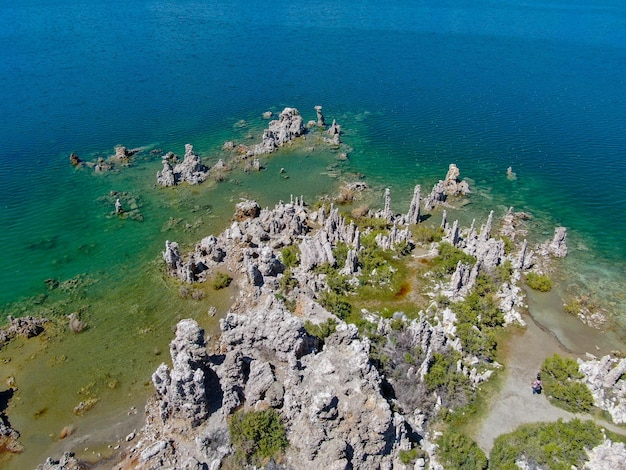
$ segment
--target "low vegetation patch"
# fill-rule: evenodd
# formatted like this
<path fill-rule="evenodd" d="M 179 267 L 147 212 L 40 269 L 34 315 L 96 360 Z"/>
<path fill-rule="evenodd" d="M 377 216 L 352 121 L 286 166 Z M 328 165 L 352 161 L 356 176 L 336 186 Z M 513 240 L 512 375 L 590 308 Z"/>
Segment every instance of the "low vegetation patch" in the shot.
<path fill-rule="evenodd" d="M 294 244 L 286 247 L 281 250 L 282 262 L 286 268 L 291 268 L 295 267 L 299 265 L 299 255 L 300 251 L 298 245 Z"/>
<path fill-rule="evenodd" d="M 473 440 L 461 433 L 454 430 L 447 430 L 437 441 L 438 446 L 437 455 L 439 461 L 445 469 L 455 470 L 459 469 L 474 470 L 484 470 L 488 468 L 488 460 L 484 453 Z"/>
<path fill-rule="evenodd" d="M 225 273 L 221 272 L 217 272 L 217 273 L 213 281 L 213 287 L 214 289 L 219 290 L 228 287 L 231 283 L 233 279 L 228 275 Z"/>
<path fill-rule="evenodd" d="M 532 289 L 542 292 L 549 292 L 552 287 L 552 283 L 549 277 L 538 273 L 530 272 L 525 277 L 526 284 Z"/>
<path fill-rule="evenodd" d="M 465 375 L 457 370 L 457 363 L 461 358 L 461 354 L 454 350 L 449 350 L 442 354 L 435 353 L 428 372 L 424 377 L 425 382 L 430 392 L 435 392 L 442 398 L 442 403 L 445 407 L 452 408 L 463 406 L 467 404 L 472 397 L 473 391 L 469 378 Z"/>
<path fill-rule="evenodd" d="M 468 353 L 489 361 L 493 360 L 497 345 L 495 328 L 503 326 L 504 320 L 503 314 L 499 308 L 495 295 L 497 287 L 493 278 L 485 273 L 478 276 L 476 284 L 472 292 L 463 300 L 450 305 L 451 310 L 455 312 L 457 319 L 456 325 L 457 329 L 457 335 L 460 339 L 464 350 Z"/>
<path fill-rule="evenodd" d="M 578 364 L 572 359 L 555 354 L 551 357 L 547 358 L 541 368 L 543 387 L 546 394 L 555 405 L 572 412 L 587 412 L 591 410 L 593 406 L 593 397 L 590 391 L 586 385 L 580 381 L 585 376 L 579 371 Z"/>
<path fill-rule="evenodd" d="M 521 460 L 526 461 L 531 469 L 538 467 L 559 470 L 569 470 L 574 467 L 582 468 L 587 460 L 586 450 L 590 449 L 602 443 L 603 439 L 602 429 L 592 422 L 575 419 L 568 422 L 559 421 L 552 423 L 542 423 L 523 425 L 514 432 L 499 436 L 495 441 L 490 456 L 490 469 L 503 470 L 517 470 L 516 461 Z"/>
<path fill-rule="evenodd" d="M 412 228 L 412 236 L 413 240 L 417 243 L 424 244 L 428 244 L 434 242 L 440 242 L 443 237 L 444 233 L 444 229 L 441 227 L 436 227 L 428 226 L 423 224 L 419 224 Z"/>
<path fill-rule="evenodd" d="M 243 465 L 251 464 L 256 465 L 266 465 L 271 458 L 278 459 L 288 445 L 285 429 L 278 414 L 273 408 L 267 410 L 246 412 L 240 410 L 233 415 L 229 425 L 231 440 L 235 449 L 234 458 L 238 464 Z"/>
<path fill-rule="evenodd" d="M 465 264 L 472 265 L 476 264 L 476 258 L 465 253 L 461 250 L 446 242 L 439 243 L 439 254 L 433 259 L 434 269 L 434 273 L 441 278 L 453 274 L 456 269 L 458 262 L 460 261 Z"/>
<path fill-rule="evenodd" d="M 305 331 L 310 335 L 316 337 L 319 341 L 321 347 L 323 344 L 325 339 L 335 332 L 337 324 L 336 319 L 330 318 L 324 322 L 317 324 L 311 323 L 313 322 L 307 320 L 304 325 Z"/>
<path fill-rule="evenodd" d="M 418 448 L 413 448 L 409 450 L 399 450 L 399 459 L 404 465 L 408 465 L 414 462 L 419 458 L 424 458 L 426 455 L 424 451 Z"/>

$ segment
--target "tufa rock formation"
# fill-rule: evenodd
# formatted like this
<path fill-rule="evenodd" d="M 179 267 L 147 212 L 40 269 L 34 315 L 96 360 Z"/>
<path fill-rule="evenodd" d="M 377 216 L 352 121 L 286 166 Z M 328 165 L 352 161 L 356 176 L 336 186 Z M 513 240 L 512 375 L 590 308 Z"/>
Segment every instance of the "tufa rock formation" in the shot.
<path fill-rule="evenodd" d="M 468 182 L 459 180 L 460 171 L 455 164 L 450 164 L 445 180 L 441 180 L 434 186 L 432 191 L 426 198 L 424 202 L 424 208 L 429 211 L 433 210 L 436 207 L 444 204 L 449 196 L 456 197 L 466 195 L 470 193 Z"/>
<path fill-rule="evenodd" d="M 166 187 L 174 186 L 184 182 L 194 185 L 202 183 L 207 179 L 209 172 L 209 168 L 200 162 L 200 157 L 194 153 L 193 145 L 186 143 L 184 160 L 173 167 L 171 163 L 172 155 L 168 154 L 163 157 L 163 169 L 157 173 L 157 181 L 159 185 Z"/>
<path fill-rule="evenodd" d="M 305 131 L 304 122 L 297 109 L 287 107 L 279 114 L 279 119 L 270 121 L 268 128 L 264 130 L 262 142 L 254 146 L 252 150 L 248 152 L 251 155 L 259 155 L 273 153 L 276 149 L 285 145 L 297 137 L 302 136 Z"/>
<path fill-rule="evenodd" d="M 620 424 L 626 424 L 626 358 L 618 359 L 607 355 L 598 360 L 584 361 L 578 358 L 579 370 L 585 377 L 585 382 L 594 397 L 594 404 L 598 407 L 608 412 L 615 423 Z"/>

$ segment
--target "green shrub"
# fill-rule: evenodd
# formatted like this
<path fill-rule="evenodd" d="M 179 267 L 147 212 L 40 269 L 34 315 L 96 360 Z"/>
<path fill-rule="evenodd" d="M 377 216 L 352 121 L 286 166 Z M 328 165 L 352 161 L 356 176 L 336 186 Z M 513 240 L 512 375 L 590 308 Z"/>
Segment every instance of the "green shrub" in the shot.
<path fill-rule="evenodd" d="M 506 260 L 506 261 L 495 268 L 493 276 L 494 276 L 494 282 L 497 284 L 507 283 L 511 281 L 511 279 L 513 272 L 513 268 L 512 264 L 510 260 Z"/>
<path fill-rule="evenodd" d="M 513 252 L 515 249 L 515 244 L 512 239 L 506 236 L 502 236 L 500 237 L 504 244 L 504 248 L 505 254 L 509 254 Z"/>
<path fill-rule="evenodd" d="M 327 320 L 319 324 L 315 324 L 307 320 L 304 325 L 304 329 L 309 335 L 317 337 L 318 339 L 322 341 L 336 331 L 337 322 L 334 318 L 330 318 Z"/>
<path fill-rule="evenodd" d="M 414 247 L 411 243 L 404 241 L 401 242 L 394 245 L 393 250 L 396 255 L 396 256 L 401 257 L 406 256 L 410 254 Z"/>
<path fill-rule="evenodd" d="M 326 291 L 320 297 L 320 304 L 327 310 L 343 320 L 345 320 L 349 318 L 352 312 L 352 305 L 348 302 L 346 298 L 332 291 Z"/>
<path fill-rule="evenodd" d="M 286 268 L 283 273 L 282 277 L 280 279 L 279 284 L 282 291 L 287 293 L 291 291 L 291 290 L 299 285 L 298 280 L 292 275 L 291 268 Z"/>
<path fill-rule="evenodd" d="M 299 262 L 299 258 L 298 256 L 300 251 L 298 245 L 291 245 L 282 249 L 281 252 L 282 262 L 284 266 L 288 268 L 292 268 L 298 266 Z"/>
<path fill-rule="evenodd" d="M 581 312 L 581 307 L 580 303 L 576 298 L 572 298 L 568 303 L 564 305 L 564 308 L 565 312 L 571 315 L 578 316 Z"/>
<path fill-rule="evenodd" d="M 404 465 L 408 465 L 415 461 L 415 460 L 424 454 L 422 450 L 418 448 L 414 448 L 409 450 L 399 450 L 399 459 Z"/>
<path fill-rule="evenodd" d="M 594 401 L 591 393 L 587 386 L 579 381 L 584 377 L 579 371 L 577 362 L 570 358 L 565 358 L 555 353 L 552 357 L 547 358 L 541 368 L 543 387 L 544 391 L 557 406 L 573 412 L 588 412 L 593 406 Z"/>
<path fill-rule="evenodd" d="M 217 290 L 219 290 L 228 287 L 231 283 L 233 279 L 228 275 L 227 274 L 222 272 L 218 272 L 215 277 L 213 283 L 213 288 Z"/>
<path fill-rule="evenodd" d="M 427 373 L 424 377 L 424 381 L 431 392 L 436 391 L 440 397 L 441 395 L 444 406 L 451 407 L 465 405 L 469 400 L 471 393 L 471 385 L 469 379 L 463 374 L 457 371 L 457 362 L 461 359 L 461 355 L 457 351 L 449 350 L 442 354 L 435 353 Z"/>
<path fill-rule="evenodd" d="M 492 292 L 496 288 L 491 278 L 481 275 L 478 279 L 474 291 L 467 295 L 463 301 L 453 303 L 450 307 L 455 313 L 457 317 L 457 335 L 460 339 L 463 349 L 469 353 L 488 360 L 492 359 L 495 354 L 497 344 L 493 328 L 503 325 L 504 319 Z"/>
<path fill-rule="evenodd" d="M 422 224 L 418 224 L 412 231 L 413 238 L 417 243 L 426 244 L 434 242 L 439 242 L 443 238 L 444 232 L 443 227 L 429 227 Z"/>
<path fill-rule="evenodd" d="M 437 453 L 440 462 L 445 469 L 456 470 L 456 469 L 479 470 L 487 469 L 488 461 L 484 453 L 473 440 L 461 433 L 453 430 L 447 430 L 437 441 L 438 446 Z"/>
<path fill-rule="evenodd" d="M 548 292 L 552 289 L 552 284 L 550 278 L 544 275 L 532 272 L 529 272 L 525 277 L 526 283 L 531 289 L 540 291 L 541 292 Z"/>
<path fill-rule="evenodd" d="M 506 469 L 514 470 L 518 468 L 515 463 L 516 460 L 523 459 L 529 463 L 531 467 L 539 466 L 557 470 L 569 470 L 573 467 L 582 468 L 587 460 L 586 449 L 590 449 L 600 444 L 603 440 L 602 429 L 590 421 L 582 421 L 578 419 L 574 419 L 568 422 L 559 421 L 552 423 L 541 423 L 524 425 L 511 433 L 499 436 L 495 441 L 490 456 L 490 468 L 497 470 Z"/>
<path fill-rule="evenodd" d="M 461 250 L 446 242 L 439 243 L 439 253 L 433 260 L 435 266 L 435 270 L 441 274 L 445 275 L 449 275 L 454 272 L 459 261 L 466 264 L 472 265 L 476 263 L 476 258 L 465 253 Z"/>
<path fill-rule="evenodd" d="M 231 440 L 235 449 L 235 460 L 241 464 L 265 465 L 270 459 L 278 456 L 287 448 L 288 444 L 285 429 L 277 412 L 271 408 L 266 410 L 246 412 L 240 410 L 233 415 L 229 424 Z"/>

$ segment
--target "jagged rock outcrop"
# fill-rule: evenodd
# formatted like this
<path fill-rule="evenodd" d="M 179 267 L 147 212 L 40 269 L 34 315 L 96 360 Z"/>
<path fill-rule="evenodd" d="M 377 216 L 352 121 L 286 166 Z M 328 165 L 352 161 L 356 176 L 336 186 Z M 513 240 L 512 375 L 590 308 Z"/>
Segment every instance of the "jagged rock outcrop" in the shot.
<path fill-rule="evenodd" d="M 344 267 L 339 273 L 346 276 L 351 276 L 357 274 L 359 271 L 359 262 L 358 257 L 357 250 L 353 249 L 349 249 L 347 255 Z"/>
<path fill-rule="evenodd" d="M 516 323 L 524 325 L 521 314 L 522 310 L 526 307 L 524 303 L 524 294 L 519 285 L 521 278 L 521 273 L 531 268 L 534 264 L 534 252 L 528 250 L 526 239 L 517 244 L 518 250 L 507 254 L 505 250 L 505 243 L 503 239 L 491 237 L 494 232 L 494 216 L 491 210 L 486 222 L 478 231 L 474 228 L 475 220 L 468 229 L 460 230 L 457 220 L 450 226 L 445 219 L 442 223 L 444 230 L 443 240 L 477 259 L 477 263 L 470 269 L 469 265 L 458 266 L 449 284 L 442 287 L 442 293 L 454 300 L 460 299 L 472 290 L 480 270 L 490 271 L 509 260 L 513 269 L 510 280 L 499 285 L 496 296 L 499 301 L 499 306 L 504 315 L 505 324 Z M 525 213 L 515 213 L 511 207 L 503 219 L 498 235 L 507 237 L 511 242 L 519 238 L 519 233 L 526 235 L 526 231 L 520 226 L 520 221 L 530 219 L 529 215 Z"/>
<path fill-rule="evenodd" d="M 48 458 L 44 464 L 37 466 L 37 470 L 83 470 L 87 468 L 87 466 L 83 464 L 76 458 L 74 453 L 70 452 L 65 452 L 59 460 L 56 460 L 52 458 Z"/>
<path fill-rule="evenodd" d="M 170 344 L 170 353 L 172 360 L 172 369 L 162 363 L 153 375 L 152 380 L 155 387 L 160 405 L 161 420 L 165 421 L 170 417 L 179 418 L 195 426 L 207 418 L 208 414 L 208 406 L 206 384 L 207 379 L 206 375 L 208 367 L 207 363 L 208 359 L 203 331 L 195 320 L 183 320 L 177 324 L 176 337 Z"/>
<path fill-rule="evenodd" d="M 626 423 L 626 358 L 618 359 L 607 355 L 598 360 L 584 361 L 578 358 L 579 370 L 585 377 L 585 382 L 594 397 L 594 404 L 609 413 L 613 421 L 618 424 L 622 424 Z"/>
<path fill-rule="evenodd" d="M 11 453 L 21 453 L 24 449 L 19 440 L 20 435 L 17 430 L 13 429 L 5 413 L 5 406 L 7 406 L 14 393 L 13 388 L 0 392 L 0 402 L 4 407 L 0 410 L 0 450 L 4 450 Z"/>
<path fill-rule="evenodd" d="M 248 200 L 244 200 L 237 204 L 235 213 L 233 217 L 234 221 L 242 221 L 251 218 L 255 218 L 259 216 L 261 212 L 261 208 L 256 201 Z"/>
<path fill-rule="evenodd" d="M 382 218 L 386 219 L 390 223 L 393 219 L 393 214 L 391 210 L 391 204 L 390 189 L 386 187 L 384 195 L 384 207 L 382 215 Z"/>
<path fill-rule="evenodd" d="M 175 339 L 171 344 L 172 370 L 162 364 L 152 377 L 158 394 L 148 406 L 148 419 L 136 445 L 125 459 L 138 463 L 137 468 L 218 468 L 223 457 L 230 452 L 226 417 L 239 407 L 251 410 L 275 407 L 285 424 L 290 445 L 285 454 L 282 468 L 316 469 L 320 468 L 391 469 L 400 448 L 408 448 L 408 439 L 403 418 L 394 413 L 381 393 L 381 377 L 369 361 L 369 341 L 359 339 L 355 326 L 340 323 L 336 333 L 327 338 L 323 350 L 313 355 L 313 343 L 304 331 L 302 320 L 294 316 L 268 295 L 259 306 L 243 315 L 230 314 L 221 321 L 220 356 L 207 357 L 201 330 L 193 319 L 179 322 Z M 202 386 L 200 377 L 212 373 L 212 386 Z M 211 401 L 216 405 L 209 410 Z"/>
<path fill-rule="evenodd" d="M 480 269 L 481 263 L 477 262 L 473 266 L 459 261 L 451 279 L 448 290 L 443 292 L 448 295 L 451 299 L 456 300 L 465 296 L 472 290 L 475 285 Z"/>
<path fill-rule="evenodd" d="M 624 464 L 626 461 L 626 445 L 622 442 L 614 442 L 609 439 L 605 439 L 601 445 L 595 447 L 587 452 L 589 460 L 585 464 L 583 468 L 585 470 L 615 470 L 623 468 Z"/>
<path fill-rule="evenodd" d="M 310 230 L 306 222 L 307 214 L 304 204 L 301 199 L 296 198 L 295 203 L 278 203 L 273 210 L 260 208 L 256 202 L 246 200 L 238 204 L 235 219 L 231 226 L 218 236 L 208 236 L 195 246 L 195 250 L 184 257 L 180 253 L 178 246 L 175 242 L 166 242 L 166 249 L 162 256 L 167 263 L 169 273 L 185 282 L 200 282 L 205 281 L 212 267 L 220 266 L 234 273 L 245 272 L 255 280 L 253 285 L 260 287 L 266 283 L 258 276 L 276 276 L 283 271 L 275 255 L 267 256 L 266 246 L 273 249 L 291 245 Z"/>
<path fill-rule="evenodd" d="M 448 196 L 456 197 L 469 194 L 470 191 L 468 183 L 459 179 L 460 171 L 455 164 L 450 164 L 445 180 L 441 180 L 434 185 L 433 189 L 424 202 L 424 206 L 426 210 L 431 211 L 436 207 L 443 204 L 447 201 Z"/>
<path fill-rule="evenodd" d="M 470 191 L 468 183 L 459 179 L 460 171 L 455 164 L 450 164 L 449 169 L 444 181 L 444 188 L 446 195 L 453 196 L 468 195 Z"/>
<path fill-rule="evenodd" d="M 406 216 L 406 224 L 415 224 L 419 223 L 420 219 L 420 212 L 421 186 L 416 184 L 414 191 L 412 199 L 410 205 L 409 210 Z"/>
<path fill-rule="evenodd" d="M 45 318 L 30 316 L 15 318 L 11 316 L 7 316 L 8 324 L 5 328 L 0 329 L 0 349 L 5 343 L 18 336 L 22 336 L 29 338 L 40 335 L 44 330 L 44 325 L 49 321 Z"/>
<path fill-rule="evenodd" d="M 566 256 L 568 252 L 567 243 L 567 229 L 564 227 L 557 227 L 552 240 L 547 242 L 543 244 L 538 247 L 538 251 L 541 255 L 546 256 L 551 256 L 557 258 L 562 258 Z"/>
<path fill-rule="evenodd" d="M 316 112 L 317 116 L 317 123 L 316 123 L 318 127 L 325 127 L 325 119 L 322 113 L 322 106 L 317 104 L 314 108 Z"/>
<path fill-rule="evenodd" d="M 305 469 L 338 468 L 370 469 L 374 468 L 391 469 L 400 446 L 408 442 L 403 420 L 399 415 L 394 414 L 380 392 L 381 380 L 377 370 L 371 365 L 368 356 L 370 348 L 369 340 L 359 340 L 356 328 L 352 325 L 340 324 L 336 333 L 327 338 L 323 349 L 319 354 L 302 357 L 302 371 L 295 371 L 286 382 L 283 415 L 288 423 L 291 446 L 286 454 L 286 460 L 292 467 Z"/>
<path fill-rule="evenodd" d="M 327 141 L 327 142 L 333 145 L 338 145 L 342 142 L 340 140 L 341 130 L 341 126 L 337 123 L 335 119 L 334 118 L 332 124 L 327 131 L 327 134 L 331 137 L 325 140 Z"/>
<path fill-rule="evenodd" d="M 385 250 L 391 250 L 397 245 L 401 243 L 411 243 L 411 233 L 408 227 L 406 227 L 399 231 L 395 222 L 388 234 L 389 235 L 379 234 L 376 236 L 375 240 L 378 246 Z"/>
<path fill-rule="evenodd" d="M 174 186 L 184 182 L 194 185 L 200 184 L 208 178 L 209 172 L 209 168 L 200 161 L 200 157 L 194 153 L 193 144 L 185 144 L 185 155 L 183 161 L 176 164 L 173 168 L 170 162 L 172 156 L 168 155 L 163 157 L 163 169 L 157 173 L 157 181 L 159 185 L 166 187 Z"/>
<path fill-rule="evenodd" d="M 333 265 L 335 264 L 335 259 L 332 250 L 332 246 L 327 233 L 325 230 L 320 230 L 311 237 L 305 237 L 300 244 L 301 262 L 301 268 L 306 271 L 309 271 L 315 267 L 320 266 L 326 263 Z"/>
<path fill-rule="evenodd" d="M 251 155 L 259 155 L 273 153 L 278 148 L 283 146 L 294 139 L 301 136 L 305 133 L 305 128 L 303 120 L 296 108 L 287 107 L 279 114 L 279 119 L 270 121 L 268 128 L 264 130 L 261 144 L 256 144 L 249 153 Z"/>

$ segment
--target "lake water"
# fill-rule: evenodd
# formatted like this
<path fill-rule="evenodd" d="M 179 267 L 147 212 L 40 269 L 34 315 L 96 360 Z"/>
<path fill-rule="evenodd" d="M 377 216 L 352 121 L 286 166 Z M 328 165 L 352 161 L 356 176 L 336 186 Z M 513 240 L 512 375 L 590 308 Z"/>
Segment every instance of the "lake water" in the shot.
<path fill-rule="evenodd" d="M 164 359 L 176 320 L 191 315 L 213 332 L 217 322 L 205 314 L 212 304 L 224 313 L 232 291 L 217 296 L 209 289 L 204 300 L 181 299 L 178 288 L 164 274 L 160 253 L 167 238 L 188 245 L 225 227 L 239 197 L 256 197 L 264 206 L 300 193 L 309 201 L 335 190 L 342 175 L 360 172 L 373 188 L 391 187 L 394 209 L 405 212 L 416 182 L 427 188 L 445 175 L 449 163 L 456 163 L 472 184 L 471 215 L 481 217 L 493 208 L 499 216 L 510 206 L 533 213 L 539 238 L 550 238 L 554 225 L 568 226 L 570 250 L 560 291 L 571 294 L 588 293 L 618 324 L 625 325 L 626 223 L 626 158 L 626 7 L 617 0 L 556 2 L 534 1 L 351 2 L 345 1 L 274 2 L 39 0 L 16 0 L 0 6 L 0 116 L 0 247 L 0 315 L 42 313 L 58 318 L 78 310 L 90 327 L 78 336 L 51 330 L 45 338 L 1 349 L 1 380 L 14 375 L 19 390 L 8 413 L 28 451 L 6 464 L 26 469 L 44 460 L 63 425 L 74 425 L 78 436 L 91 416 L 102 417 L 141 402 L 151 391 L 150 372 Z M 154 181 L 162 153 L 150 154 L 152 148 L 183 154 L 187 142 L 211 165 L 223 156 L 223 141 L 254 142 L 267 124 L 261 113 L 296 106 L 307 121 L 315 118 L 315 104 L 343 126 L 350 159 L 339 163 L 331 152 L 298 149 L 271 156 L 260 174 L 235 173 L 224 183 L 160 190 Z M 113 154 L 117 144 L 145 148 L 129 169 L 102 175 L 69 166 L 71 151 L 86 161 Z M 137 201 L 143 222 L 113 218 L 110 191 L 127 191 Z M 76 417 L 71 409 L 86 397 L 100 400 L 86 417 Z M 47 288 L 47 278 L 62 282 L 65 290 Z M 509 165 L 518 176 L 513 182 L 505 177 Z M 284 167 L 289 180 L 278 173 Z"/>

